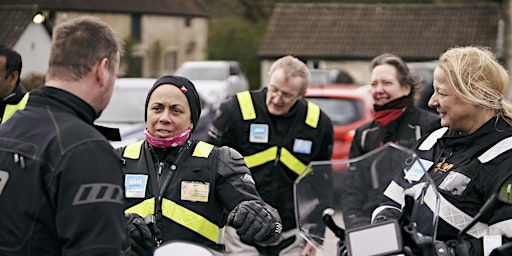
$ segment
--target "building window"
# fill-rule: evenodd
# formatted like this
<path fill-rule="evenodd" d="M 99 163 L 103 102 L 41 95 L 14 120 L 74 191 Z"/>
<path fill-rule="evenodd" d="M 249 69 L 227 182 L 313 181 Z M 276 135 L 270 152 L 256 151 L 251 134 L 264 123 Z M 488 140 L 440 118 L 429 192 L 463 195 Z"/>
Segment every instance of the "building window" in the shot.
<path fill-rule="evenodd" d="M 167 71 L 174 72 L 177 68 L 177 52 L 175 51 L 169 51 L 171 52 L 166 52 L 164 62 L 164 69 Z"/>
<path fill-rule="evenodd" d="M 192 22 L 192 18 L 190 17 L 185 17 L 185 25 L 186 27 L 190 27 Z"/>
<path fill-rule="evenodd" d="M 139 14 L 132 14 L 131 23 L 131 31 L 132 37 L 140 42 L 141 40 L 141 15 Z"/>

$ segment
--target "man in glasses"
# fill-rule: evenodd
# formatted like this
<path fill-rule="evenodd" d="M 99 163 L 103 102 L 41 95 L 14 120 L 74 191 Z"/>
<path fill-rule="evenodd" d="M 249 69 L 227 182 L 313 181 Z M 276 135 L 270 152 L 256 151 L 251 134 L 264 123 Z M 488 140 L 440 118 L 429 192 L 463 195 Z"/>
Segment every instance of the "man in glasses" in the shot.
<path fill-rule="evenodd" d="M 277 243 L 264 245 L 256 244 L 249 245 L 240 241 L 233 228 L 227 227 L 225 235 L 226 253 L 234 255 L 311 255 L 314 248 L 301 238 L 295 223 L 293 191 L 293 182 L 310 161 L 330 160 L 332 154 L 333 134 L 333 127 L 330 118 L 314 104 L 303 98 L 309 85 L 310 75 L 308 68 L 303 62 L 293 56 L 286 56 L 277 60 L 271 67 L 269 71 L 269 82 L 268 86 L 259 90 L 242 92 L 222 103 L 217 112 L 209 131 L 209 142 L 220 146 L 224 145 L 232 147 L 242 154 L 255 179 L 257 190 L 265 201 L 278 210 L 283 224 L 283 231 L 280 239 Z"/>

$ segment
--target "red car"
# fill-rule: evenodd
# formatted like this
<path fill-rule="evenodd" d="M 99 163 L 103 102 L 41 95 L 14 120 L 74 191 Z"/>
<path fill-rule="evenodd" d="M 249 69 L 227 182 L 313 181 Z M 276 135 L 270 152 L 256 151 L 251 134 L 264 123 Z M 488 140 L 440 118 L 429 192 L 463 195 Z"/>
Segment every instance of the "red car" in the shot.
<path fill-rule="evenodd" d="M 364 86 L 352 84 L 329 84 L 325 85 L 310 85 L 305 96 L 306 99 L 315 103 L 331 118 L 334 127 L 334 140 L 332 160 L 348 159 L 351 143 L 355 134 L 355 130 L 363 124 L 373 119 L 373 109 L 372 100 L 368 86 Z"/>

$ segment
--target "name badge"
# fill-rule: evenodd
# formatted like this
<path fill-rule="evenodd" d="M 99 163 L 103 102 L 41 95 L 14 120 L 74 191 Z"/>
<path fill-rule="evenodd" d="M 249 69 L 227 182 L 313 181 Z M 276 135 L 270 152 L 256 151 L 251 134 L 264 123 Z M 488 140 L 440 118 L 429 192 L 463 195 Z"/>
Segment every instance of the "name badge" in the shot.
<path fill-rule="evenodd" d="M 125 197 L 128 198 L 144 198 L 145 196 L 146 189 L 148 177 L 147 175 L 143 175 L 127 174 L 125 177 L 125 183 L 124 181 L 125 189 Z"/>
<path fill-rule="evenodd" d="M 408 171 L 404 170 L 406 172 L 405 179 L 409 180 L 409 182 L 413 182 L 412 181 L 416 182 L 420 180 L 428 169 L 432 166 L 433 162 L 428 160 L 423 159 L 419 159 L 419 161 L 415 161 L 414 163 Z"/>
<path fill-rule="evenodd" d="M 209 183 L 208 182 L 186 181 L 182 181 L 181 186 L 181 200 L 191 201 L 196 202 L 208 202 L 209 187 Z"/>
<path fill-rule="evenodd" d="M 269 133 L 269 126 L 266 124 L 251 124 L 250 129 L 250 136 L 249 141 L 255 143 L 268 143 Z"/>
<path fill-rule="evenodd" d="M 295 139 L 294 142 L 293 148 L 293 152 L 305 154 L 310 154 L 311 152 L 312 145 L 312 141 L 299 139 Z"/>

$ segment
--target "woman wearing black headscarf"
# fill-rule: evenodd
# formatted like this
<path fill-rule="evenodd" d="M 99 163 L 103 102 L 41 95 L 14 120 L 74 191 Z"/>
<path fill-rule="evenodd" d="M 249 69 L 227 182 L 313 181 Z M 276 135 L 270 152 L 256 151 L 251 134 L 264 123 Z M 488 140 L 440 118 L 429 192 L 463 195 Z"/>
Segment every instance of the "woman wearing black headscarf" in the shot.
<path fill-rule="evenodd" d="M 174 76 L 163 76 L 156 81 L 148 93 L 146 101 L 146 139 L 117 149 L 124 162 L 126 208 L 132 245 L 140 255 L 151 255 L 154 244 L 148 242 L 155 240 L 157 247 L 160 243 L 172 240 L 184 240 L 202 244 L 218 251 L 223 251 L 222 237 L 224 225 L 228 224 L 236 228 L 241 238 L 249 243 L 256 243 L 274 239 L 279 236 L 281 224 L 277 211 L 265 203 L 256 191 L 254 182 L 242 156 L 236 151 L 227 147 L 216 147 L 207 143 L 190 139 L 190 135 L 197 124 L 200 114 L 199 97 L 193 84 L 186 78 Z M 145 226 L 141 218 L 145 218 L 146 222 L 154 216 L 154 225 Z"/>

